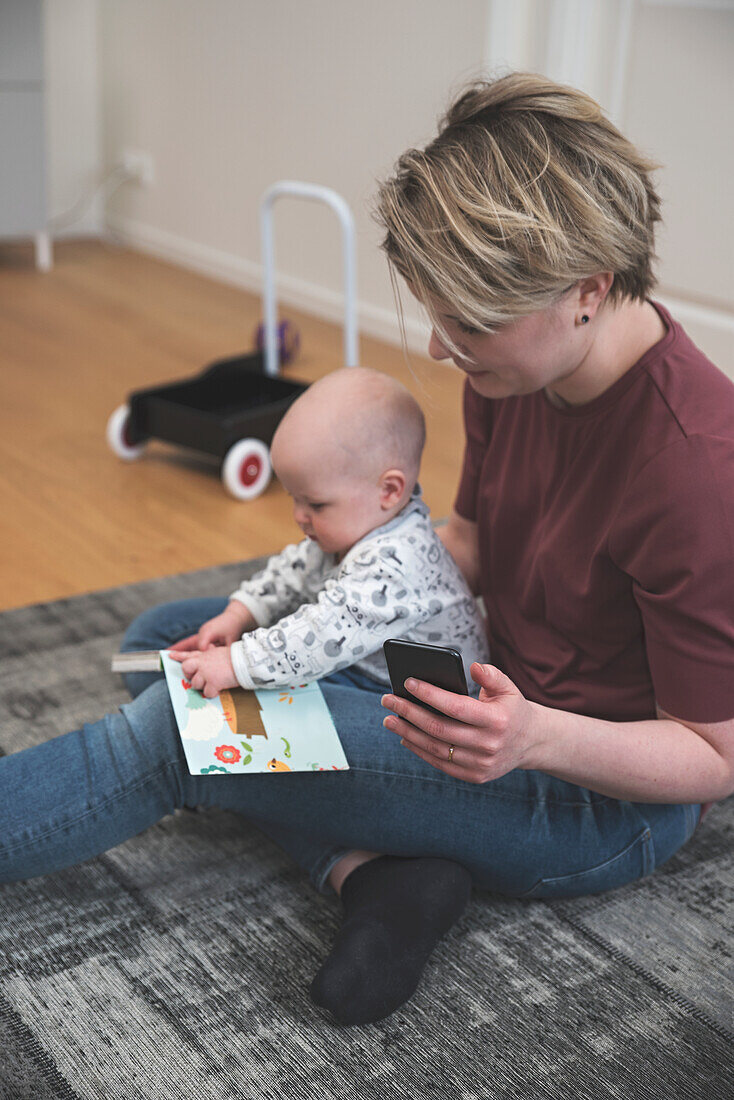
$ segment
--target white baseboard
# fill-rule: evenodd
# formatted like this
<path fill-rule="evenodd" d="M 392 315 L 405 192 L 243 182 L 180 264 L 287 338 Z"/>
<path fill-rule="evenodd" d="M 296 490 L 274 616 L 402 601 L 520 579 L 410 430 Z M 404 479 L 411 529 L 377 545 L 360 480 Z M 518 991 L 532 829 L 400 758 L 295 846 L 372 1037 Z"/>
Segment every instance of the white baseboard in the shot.
<path fill-rule="evenodd" d="M 694 324 L 706 326 L 721 332 L 734 336 L 734 313 L 718 308 L 707 307 L 678 297 L 669 295 L 663 289 L 658 293 L 654 291 L 654 297 L 665 305 L 671 313 L 684 327 L 688 324 Z"/>
<path fill-rule="evenodd" d="M 263 272 L 260 264 L 124 217 L 107 215 L 107 228 L 110 236 L 141 251 L 244 289 L 252 293 L 261 294 L 263 287 Z M 291 276 L 278 275 L 278 296 L 281 303 L 342 325 L 344 305 L 342 294 Z M 358 301 L 357 306 L 359 333 L 393 345 L 402 346 L 396 312 Z M 416 354 L 427 354 L 429 331 L 427 325 L 405 318 L 406 338 L 409 349 Z"/>
<path fill-rule="evenodd" d="M 141 251 L 258 294 L 262 293 L 262 269 L 260 264 L 125 217 L 107 215 L 107 230 L 114 238 Z M 734 314 L 718 308 L 706 307 L 666 293 L 662 289 L 654 294 L 683 326 L 697 345 L 726 373 L 734 379 Z M 293 276 L 281 275 L 278 279 L 279 298 L 282 303 L 340 325 L 343 320 L 343 295 Z M 402 346 L 396 311 L 384 309 L 363 301 L 358 303 L 359 332 L 395 346 Z M 428 326 L 406 317 L 406 340 L 411 353 L 426 355 L 429 335 Z"/>
<path fill-rule="evenodd" d="M 734 381 L 734 313 L 723 309 L 704 306 L 667 293 L 662 288 L 652 295 L 662 303 L 682 326 L 693 341 L 713 363 Z"/>

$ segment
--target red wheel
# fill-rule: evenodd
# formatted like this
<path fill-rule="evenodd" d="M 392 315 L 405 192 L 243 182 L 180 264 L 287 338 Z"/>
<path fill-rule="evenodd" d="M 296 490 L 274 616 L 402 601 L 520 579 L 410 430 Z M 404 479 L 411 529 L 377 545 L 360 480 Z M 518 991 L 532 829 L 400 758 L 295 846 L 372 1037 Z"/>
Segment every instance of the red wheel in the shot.
<path fill-rule="evenodd" d="M 247 489 L 257 482 L 261 474 L 263 467 L 263 463 L 259 454 L 253 453 L 249 453 L 242 461 L 240 465 L 239 476 L 240 483 Z"/>
<path fill-rule="evenodd" d="M 260 495 L 267 486 L 271 478 L 272 472 L 268 448 L 262 441 L 254 439 L 243 439 L 233 445 L 227 453 L 222 468 L 222 481 L 228 491 L 239 500 L 248 500 Z"/>

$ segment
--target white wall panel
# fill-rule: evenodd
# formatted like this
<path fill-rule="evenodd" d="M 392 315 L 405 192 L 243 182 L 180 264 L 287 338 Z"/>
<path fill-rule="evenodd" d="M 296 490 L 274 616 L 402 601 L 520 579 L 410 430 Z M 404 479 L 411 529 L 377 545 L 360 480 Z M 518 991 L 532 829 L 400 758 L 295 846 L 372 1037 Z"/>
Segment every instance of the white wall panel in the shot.
<path fill-rule="evenodd" d="M 698 303 L 720 308 L 734 317 L 734 206 L 731 200 L 734 171 L 734 7 L 722 11 L 710 5 L 687 6 L 668 4 L 639 4 L 635 12 L 623 120 L 627 135 L 663 165 L 658 177 L 664 202 L 664 225 L 659 241 L 661 287 L 665 292 Z"/>
<path fill-rule="evenodd" d="M 97 0 L 44 0 L 44 25 L 48 186 L 48 210 L 51 217 L 63 214 L 75 207 L 79 200 L 93 193 L 101 179 L 103 171 L 100 131 L 101 100 L 98 67 L 97 16 Z M 98 234 L 102 231 L 102 206 L 99 198 L 80 211 L 81 217 L 58 235 Z"/>

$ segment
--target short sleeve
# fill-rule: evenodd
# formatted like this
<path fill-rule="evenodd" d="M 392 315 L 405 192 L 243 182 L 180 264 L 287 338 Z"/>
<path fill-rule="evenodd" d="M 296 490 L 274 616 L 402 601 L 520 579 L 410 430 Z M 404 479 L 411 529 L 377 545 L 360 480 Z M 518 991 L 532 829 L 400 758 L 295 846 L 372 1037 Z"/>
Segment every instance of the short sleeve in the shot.
<path fill-rule="evenodd" d="M 635 477 L 614 520 L 608 545 L 614 562 L 631 577 L 633 595 L 642 617 L 646 650 L 656 701 L 663 710 L 685 721 L 714 723 L 734 717 L 734 440 L 693 434 L 672 444 L 652 458 Z"/>
<path fill-rule="evenodd" d="M 463 412 L 465 435 L 465 445 L 462 469 L 459 485 L 454 503 L 454 510 L 463 518 L 476 522 L 477 518 L 477 500 L 483 462 L 489 442 L 491 402 L 477 394 L 467 379 L 464 386 L 463 397 Z"/>

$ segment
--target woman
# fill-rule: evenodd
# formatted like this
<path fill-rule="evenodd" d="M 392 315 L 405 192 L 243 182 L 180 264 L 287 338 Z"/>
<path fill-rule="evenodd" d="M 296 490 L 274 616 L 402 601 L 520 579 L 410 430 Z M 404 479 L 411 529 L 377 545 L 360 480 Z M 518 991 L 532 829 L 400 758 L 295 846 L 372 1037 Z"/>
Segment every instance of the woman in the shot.
<path fill-rule="evenodd" d="M 734 386 L 697 350 L 663 307 L 649 300 L 659 203 L 648 176 L 652 166 L 614 129 L 589 97 L 535 75 L 515 74 L 470 89 L 453 105 L 432 145 L 406 153 L 378 196 L 388 258 L 434 321 L 429 351 L 465 371 L 466 452 L 456 503 L 443 537 L 475 592 L 484 596 L 494 666 L 472 666 L 482 694 L 473 700 L 418 683 L 410 691 L 444 715 L 378 693 L 374 684 L 347 670 L 321 681 L 352 770 L 328 774 L 236 777 L 189 776 L 164 685 L 140 674 L 129 678 L 135 702 L 83 729 L 0 760 L 0 882 L 46 873 L 114 846 L 182 805 L 217 805 L 242 813 L 268 832 L 309 872 L 318 889 L 341 892 L 346 920 L 313 985 L 312 997 L 344 1024 L 380 1019 L 412 994 L 431 948 L 464 909 L 471 884 L 520 898 L 571 896 L 610 889 L 650 873 L 683 845 L 697 825 L 702 806 L 734 791 L 734 590 L 730 578 L 734 492 Z M 128 649 L 164 647 L 199 629 L 226 601 L 192 600 L 152 610 L 135 621 L 125 638 Z"/>

